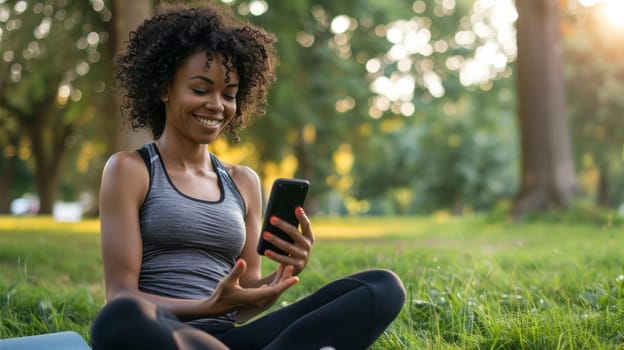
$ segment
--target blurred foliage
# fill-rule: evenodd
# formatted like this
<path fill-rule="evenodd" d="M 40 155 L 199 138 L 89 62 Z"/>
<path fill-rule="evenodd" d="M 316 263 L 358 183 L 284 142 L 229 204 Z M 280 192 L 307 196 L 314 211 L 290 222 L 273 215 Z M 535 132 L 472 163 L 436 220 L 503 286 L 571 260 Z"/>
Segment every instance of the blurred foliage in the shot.
<path fill-rule="evenodd" d="M 511 81 L 507 79 L 497 82 L 504 86 L 494 88 L 499 94 L 476 91 L 465 95 L 454 104 L 448 102 L 444 107 L 447 111 L 445 118 L 440 118 L 438 114 L 418 114 L 414 123 L 405 123 L 387 135 L 391 137 L 370 144 L 370 159 L 374 159 L 378 166 L 361 169 L 365 179 L 359 189 L 361 198 L 381 198 L 396 203 L 395 207 L 386 209 L 398 213 L 428 213 L 441 208 L 450 208 L 456 214 L 461 214 L 466 207 L 477 210 L 490 209 L 500 198 L 508 198 L 514 194 L 517 181 L 517 140 L 511 87 L 507 86 Z M 386 191 L 381 183 L 408 189 L 409 198 L 392 198 L 398 193 Z M 379 215 L 385 212 L 377 209 Z"/>
<path fill-rule="evenodd" d="M 3 112 L 0 116 L 3 124 L 13 124 L 12 135 L 20 138 L 18 152 L 4 152 L 3 157 L 7 159 L 23 153 L 29 154 L 21 159 L 26 161 L 35 180 L 30 190 L 38 194 L 42 213 L 50 213 L 59 188 L 66 184 L 79 185 L 82 178 L 71 163 L 63 162 L 64 158 L 80 152 L 83 138 L 98 139 L 96 115 L 107 109 L 108 101 L 104 94 L 111 71 L 106 63 L 110 55 L 107 51 L 108 32 L 107 23 L 111 18 L 111 14 L 103 1 L 84 2 L 52 1 L 6 1 L 0 4 L 0 51 L 3 62 L 0 93 Z M 3 149 L 12 149 L 12 144 L 3 143 Z M 71 174 L 74 176 L 64 176 L 60 174 Z"/>
<path fill-rule="evenodd" d="M 301 176 L 310 179 L 317 197 L 313 209 L 327 213 L 407 214 L 442 208 L 470 206 L 480 209 L 488 208 L 494 199 L 514 193 L 516 163 L 516 128 L 512 117 L 515 109 L 510 69 L 505 66 L 481 84 L 467 88 L 461 80 L 459 68 L 449 69 L 449 61 L 466 62 L 474 58 L 476 50 L 485 46 L 488 39 L 476 37 L 469 45 L 457 44 L 458 33 L 472 30 L 473 1 L 458 1 L 452 7 L 433 0 L 386 3 L 375 1 L 301 1 L 294 3 L 270 4 L 265 14 L 248 18 L 277 34 L 281 62 L 278 84 L 274 89 L 266 115 L 254 122 L 245 135 L 260 156 L 254 159 L 267 187 L 274 176 Z M 273 163 L 293 157 L 298 161 L 295 173 L 278 174 L 280 166 Z M 374 86 L 385 77 L 392 83 L 407 83 L 392 92 Z M 333 22 L 341 18 L 349 24 L 343 32 L 332 30 Z M 390 42 L 389 31 L 404 30 L 403 39 Z M 245 13 L 247 2 L 234 1 L 231 6 Z M 484 26 L 492 26 L 483 13 L 478 13 Z M 346 159 L 349 166 L 340 166 L 341 159 Z M 430 80 L 439 81 L 437 90 Z M 376 69 L 367 67 L 372 63 L 380 66 Z M 409 44 L 418 44 L 417 52 Z M 281 134 L 287 137 L 268 137 Z"/>
<path fill-rule="evenodd" d="M 223 2 L 240 15 L 274 33 L 278 39 L 278 82 L 271 92 L 267 114 L 252 121 L 248 129 L 241 133 L 243 143 L 232 146 L 225 137 L 210 147 L 223 159 L 250 165 L 260 173 L 265 189 L 278 176 L 306 177 L 313 183 L 309 209 L 318 213 L 409 214 L 445 209 L 454 212 L 491 209 L 514 194 L 518 180 L 518 135 L 513 67 L 515 56 L 513 8 L 498 13 L 495 6 L 513 2 L 406 0 L 389 2 L 370 0 L 310 0 L 288 1 L 232 0 Z M 110 118 L 119 114 L 112 110 L 108 88 L 111 74 L 110 59 L 114 44 L 110 34 L 114 20 L 109 1 L 27 0 L 6 0 L 0 3 L 0 127 L 0 175 L 9 198 L 35 191 L 36 167 L 32 135 L 25 126 L 30 118 L 41 118 L 43 111 L 33 109 L 44 96 L 55 96 L 52 113 L 39 123 L 45 130 L 40 141 L 51 142 L 62 126 L 72 130 L 62 141 L 58 200 L 78 200 L 82 192 L 95 192 L 106 155 Z M 613 58 L 621 49 L 622 39 L 608 39 L 596 19 L 591 19 L 592 12 L 570 7 L 564 24 L 571 123 L 577 165 L 585 191 L 598 200 L 601 184 L 606 184 L 604 204 L 614 206 L 621 202 L 624 189 L 622 136 L 622 64 Z"/>
<path fill-rule="evenodd" d="M 624 49 L 624 29 L 609 28 L 609 23 L 605 21 L 603 14 L 595 8 L 578 8 L 570 17 L 566 18 L 568 26 L 564 36 L 566 41 L 566 65 L 569 106 L 576 161 L 580 174 L 581 183 L 586 193 L 600 205 L 614 207 L 624 202 L 624 179 L 621 175 L 624 171 L 624 94 L 624 62 L 620 58 Z"/>

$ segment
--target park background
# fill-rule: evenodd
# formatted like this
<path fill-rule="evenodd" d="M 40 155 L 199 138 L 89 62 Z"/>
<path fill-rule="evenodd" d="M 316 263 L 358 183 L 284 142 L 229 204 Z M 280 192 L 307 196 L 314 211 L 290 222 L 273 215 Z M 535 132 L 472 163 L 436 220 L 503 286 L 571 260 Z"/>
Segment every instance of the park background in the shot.
<path fill-rule="evenodd" d="M 624 275 L 620 254 L 624 195 L 624 2 L 616 0 L 535 0 L 299 1 L 221 0 L 236 13 L 276 34 L 278 41 L 278 80 L 271 92 L 265 115 L 253 119 L 236 146 L 226 136 L 209 147 L 224 160 L 249 165 L 261 175 L 265 192 L 276 177 L 303 177 L 313 184 L 305 208 L 313 216 L 319 237 L 312 272 L 302 276 L 302 289 L 285 296 L 285 304 L 332 278 L 370 266 L 396 269 L 408 287 L 409 301 L 399 319 L 379 342 L 376 348 L 618 348 L 624 340 L 624 315 L 621 291 Z M 119 117 L 120 98 L 111 88 L 112 57 L 131 29 L 154 11 L 154 0 L 0 1 L 0 214 L 0 338 L 75 328 L 88 339 L 88 323 L 103 302 L 97 227 L 97 195 L 101 171 L 108 156 L 115 151 L 136 148 L 149 140 L 148 135 L 131 133 Z M 79 222 L 62 222 L 54 209 L 80 208 Z M 12 205 L 23 215 L 10 217 Z"/>

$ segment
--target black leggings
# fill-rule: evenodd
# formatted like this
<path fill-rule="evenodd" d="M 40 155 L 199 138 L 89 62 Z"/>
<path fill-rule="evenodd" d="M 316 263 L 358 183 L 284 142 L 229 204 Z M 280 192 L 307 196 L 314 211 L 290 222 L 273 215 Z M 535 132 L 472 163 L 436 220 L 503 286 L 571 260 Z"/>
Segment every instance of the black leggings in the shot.
<path fill-rule="evenodd" d="M 189 350 L 229 348 L 233 350 L 274 349 L 320 349 L 324 347 L 332 347 L 338 350 L 365 349 L 375 341 L 400 312 L 405 300 L 405 291 L 398 277 L 393 273 L 386 270 L 368 270 L 332 282 L 311 295 L 293 304 L 248 323 L 225 332 L 213 335 L 219 342 L 206 334 L 180 322 L 171 315 L 143 301 L 138 302 L 127 298 L 117 299 L 125 304 L 115 307 L 117 300 L 110 303 L 102 310 L 94 322 L 91 335 L 93 349 L 166 349 Z M 139 304 L 128 309 L 128 303 Z M 135 339 L 131 344 L 125 345 L 131 338 Z"/>

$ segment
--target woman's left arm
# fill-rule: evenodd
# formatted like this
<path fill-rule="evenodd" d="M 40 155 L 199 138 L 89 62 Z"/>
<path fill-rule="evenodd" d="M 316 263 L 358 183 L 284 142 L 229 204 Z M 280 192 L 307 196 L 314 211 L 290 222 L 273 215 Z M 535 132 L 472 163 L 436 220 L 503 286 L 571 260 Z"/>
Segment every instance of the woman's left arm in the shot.
<path fill-rule="evenodd" d="M 240 257 L 247 263 L 247 268 L 239 280 L 240 286 L 244 288 L 257 288 L 263 285 L 271 285 L 299 273 L 304 269 L 308 262 L 314 238 L 309 220 L 302 209 L 297 209 L 295 213 L 300 223 L 301 231 L 296 227 L 278 218 L 277 226 L 293 238 L 293 243 L 286 242 L 275 236 L 265 238 L 278 247 L 287 252 L 290 256 L 280 255 L 270 251 L 266 256 L 280 264 L 277 270 L 268 276 L 262 277 L 261 261 L 262 257 L 256 250 L 261 229 L 262 217 L 262 199 L 260 182 L 258 176 L 251 168 L 233 165 L 230 172 L 245 202 L 246 210 L 245 224 L 246 228 L 246 240 Z M 239 319 L 249 319 L 265 309 L 239 311 Z"/>

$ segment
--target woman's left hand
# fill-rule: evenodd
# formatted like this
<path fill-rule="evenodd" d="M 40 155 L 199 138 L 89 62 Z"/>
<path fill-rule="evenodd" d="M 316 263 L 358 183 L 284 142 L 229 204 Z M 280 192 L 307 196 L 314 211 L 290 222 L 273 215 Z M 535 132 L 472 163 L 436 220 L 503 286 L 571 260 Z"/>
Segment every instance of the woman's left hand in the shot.
<path fill-rule="evenodd" d="M 295 214 L 298 220 L 301 231 L 296 227 L 277 217 L 270 217 L 271 224 L 285 232 L 292 238 L 293 242 L 291 243 L 269 232 L 262 232 L 264 239 L 271 243 L 276 247 L 287 253 L 285 255 L 279 254 L 271 250 L 266 250 L 264 255 L 272 260 L 277 262 L 284 266 L 293 266 L 295 276 L 302 271 L 308 263 L 314 240 L 314 236 L 312 231 L 310 222 L 302 207 L 295 208 Z"/>

